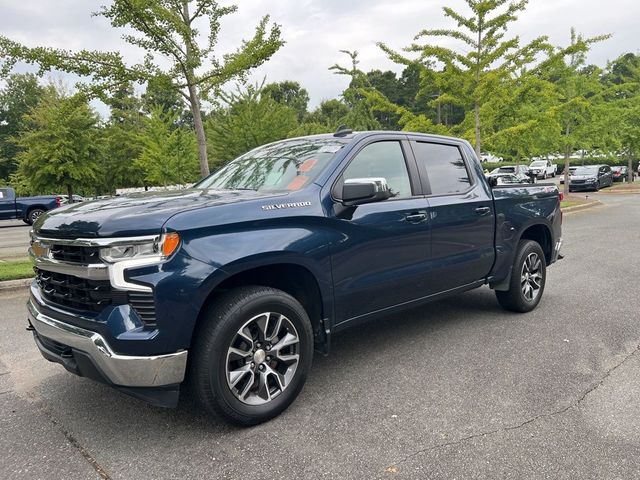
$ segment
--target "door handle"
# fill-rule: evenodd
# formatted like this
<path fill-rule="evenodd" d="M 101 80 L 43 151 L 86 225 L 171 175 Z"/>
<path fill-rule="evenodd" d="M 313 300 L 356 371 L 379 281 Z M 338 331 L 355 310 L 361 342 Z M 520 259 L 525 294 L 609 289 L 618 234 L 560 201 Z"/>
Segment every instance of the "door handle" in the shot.
<path fill-rule="evenodd" d="M 491 211 L 490 207 L 483 206 L 485 207 L 479 207 L 475 210 L 477 214 L 483 216 L 489 214 Z"/>
<path fill-rule="evenodd" d="M 423 212 L 417 212 L 407 215 L 405 218 L 405 220 L 411 223 L 418 223 L 423 221 L 427 219 L 427 214 Z"/>

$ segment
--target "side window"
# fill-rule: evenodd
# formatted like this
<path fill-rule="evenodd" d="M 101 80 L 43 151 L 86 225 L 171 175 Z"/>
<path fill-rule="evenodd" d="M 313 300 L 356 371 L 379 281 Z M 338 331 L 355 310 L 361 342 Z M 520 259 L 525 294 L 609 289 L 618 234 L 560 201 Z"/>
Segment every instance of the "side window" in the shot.
<path fill-rule="evenodd" d="M 383 141 L 368 145 L 361 150 L 344 171 L 342 175 L 343 180 L 362 178 L 385 178 L 392 192 L 394 198 L 404 198 L 412 196 L 410 181 L 403 152 L 399 141 Z"/>
<path fill-rule="evenodd" d="M 415 142 L 413 145 L 420 173 L 423 178 L 428 178 L 432 194 L 439 195 L 458 193 L 463 192 L 469 189 L 471 185 L 471 179 L 462 155 L 458 147 L 451 145 L 447 145 L 422 142 Z"/>
<path fill-rule="evenodd" d="M 8 191 L 5 189 L 0 189 L 0 201 L 8 199 Z"/>

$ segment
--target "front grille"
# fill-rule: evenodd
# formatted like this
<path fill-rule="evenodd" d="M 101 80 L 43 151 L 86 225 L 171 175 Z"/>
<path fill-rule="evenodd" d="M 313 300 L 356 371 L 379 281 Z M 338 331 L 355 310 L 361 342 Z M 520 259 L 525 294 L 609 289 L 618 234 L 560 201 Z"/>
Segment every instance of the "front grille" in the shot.
<path fill-rule="evenodd" d="M 571 180 L 570 184 L 583 184 L 587 182 L 584 180 Z"/>
<path fill-rule="evenodd" d="M 50 251 L 52 258 L 59 261 L 84 264 L 92 264 L 101 263 L 99 256 L 99 249 L 96 247 L 88 247 L 72 245 L 65 245 L 55 244 L 51 246 Z"/>
<path fill-rule="evenodd" d="M 114 305 L 124 305 L 129 304 L 136 312 L 147 328 L 155 328 L 156 324 L 155 307 L 153 293 L 137 292 L 128 292 L 113 289 L 109 280 L 89 280 L 65 274 L 57 273 L 36 269 L 36 280 L 44 297 L 47 301 L 65 308 L 79 311 L 99 313 L 109 306 Z"/>

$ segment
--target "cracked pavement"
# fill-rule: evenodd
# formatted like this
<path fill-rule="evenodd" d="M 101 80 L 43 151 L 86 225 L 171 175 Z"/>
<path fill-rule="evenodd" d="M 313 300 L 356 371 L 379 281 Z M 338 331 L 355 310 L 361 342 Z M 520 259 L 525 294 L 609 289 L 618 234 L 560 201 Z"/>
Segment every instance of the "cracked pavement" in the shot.
<path fill-rule="evenodd" d="M 293 407 L 272 422 L 249 429 L 233 428 L 207 416 L 186 400 L 175 410 L 156 409 L 91 381 L 74 376 L 41 358 L 24 327 L 26 292 L 0 294 L 0 478 L 156 479 L 171 478 L 287 479 L 294 478 L 379 479 L 528 478 L 640 478 L 640 291 L 636 280 L 640 265 L 640 198 L 636 196 L 597 195 L 606 205 L 564 216 L 565 260 L 551 267 L 543 301 L 536 311 L 523 315 L 504 312 L 497 306 L 492 292 L 485 288 L 349 330 L 334 338 L 330 357 L 316 357 L 307 385 Z"/>

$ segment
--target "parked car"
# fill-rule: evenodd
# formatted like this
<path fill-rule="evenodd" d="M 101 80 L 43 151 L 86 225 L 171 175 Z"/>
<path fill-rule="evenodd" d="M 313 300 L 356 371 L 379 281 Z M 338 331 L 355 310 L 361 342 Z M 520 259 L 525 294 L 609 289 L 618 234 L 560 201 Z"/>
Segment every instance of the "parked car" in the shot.
<path fill-rule="evenodd" d="M 573 172 L 579 167 L 569 167 L 568 172 L 569 170 L 569 178 L 573 173 Z M 565 182 L 564 177 L 564 172 L 563 172 L 560 177 L 560 179 L 559 183 L 563 186 Z"/>
<path fill-rule="evenodd" d="M 529 166 L 530 171 L 539 179 L 546 179 L 549 177 L 556 177 L 556 166 L 549 160 L 538 160 L 532 162 Z"/>
<path fill-rule="evenodd" d="M 504 185 L 522 184 L 526 184 L 531 183 L 529 179 L 524 180 L 519 178 L 512 174 L 494 174 L 489 176 L 490 178 L 494 178 L 497 186 Z"/>
<path fill-rule="evenodd" d="M 519 179 L 517 180 L 528 183 L 534 183 L 535 176 L 531 173 L 528 167 L 523 165 L 515 165 L 513 166 L 503 166 L 495 169 L 490 172 L 489 176 L 492 176 L 506 174 L 510 174 L 515 176 Z"/>
<path fill-rule="evenodd" d="M 15 190 L 10 187 L 0 187 L 0 220 L 17 219 L 21 219 L 26 223 L 30 225 L 43 213 L 58 207 L 62 204 L 60 196 L 44 196 L 22 197 L 16 197 Z"/>
<path fill-rule="evenodd" d="M 73 202 L 71 203 L 76 203 L 85 201 L 87 200 L 86 198 L 79 195 L 74 194 L 73 196 L 72 194 Z M 68 195 L 59 195 L 61 199 L 61 204 L 65 205 L 69 203 L 69 199 Z"/>
<path fill-rule="evenodd" d="M 311 368 L 313 350 L 328 353 L 331 337 L 349 326 L 488 284 L 496 293 L 498 303 L 507 310 L 526 313 L 536 307 L 542 298 L 548 266 L 559 258 L 562 219 L 558 188 L 550 185 L 512 185 L 491 187 L 469 142 L 454 138 L 399 132 L 353 132 L 341 129 L 337 133 L 279 141 L 250 151 L 187 190 L 136 194 L 78 204 L 45 214 L 34 225 L 30 252 L 38 272 L 28 300 L 28 321 L 41 355 L 73 373 L 95 379 L 159 406 L 176 406 L 181 383 L 188 377 L 198 400 L 208 410 L 244 426 L 266 421 L 286 409 L 297 397 Z"/>
<path fill-rule="evenodd" d="M 613 182 L 621 182 L 625 181 L 628 175 L 628 168 L 625 166 L 613 166 L 615 167 L 611 167 L 612 172 Z"/>
<path fill-rule="evenodd" d="M 590 165 L 576 168 L 569 180 L 569 192 L 577 191 L 592 190 L 597 191 L 601 188 L 611 186 L 613 182 L 613 177 L 611 169 L 608 165 Z"/>

